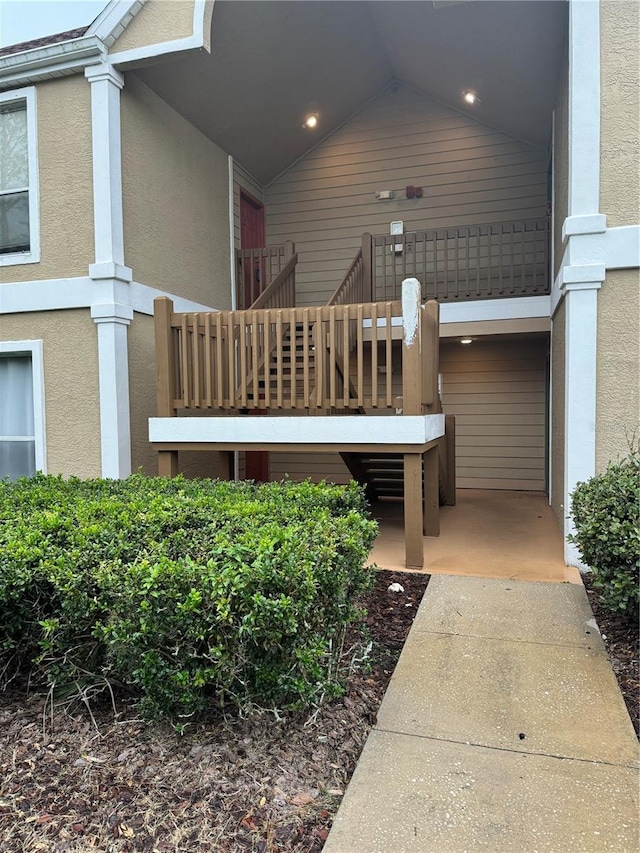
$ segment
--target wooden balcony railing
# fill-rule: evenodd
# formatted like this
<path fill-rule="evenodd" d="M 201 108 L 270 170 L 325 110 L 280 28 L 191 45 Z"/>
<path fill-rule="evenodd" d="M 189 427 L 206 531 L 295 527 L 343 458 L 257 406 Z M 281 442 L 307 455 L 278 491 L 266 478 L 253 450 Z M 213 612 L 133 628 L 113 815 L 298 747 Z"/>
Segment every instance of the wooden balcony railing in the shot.
<path fill-rule="evenodd" d="M 393 340 L 392 317 L 402 314 L 403 301 L 300 308 L 274 308 L 204 313 L 173 313 L 173 303 L 163 296 L 155 300 L 155 314 L 159 416 L 173 416 L 180 410 L 224 410 L 271 409 L 290 410 L 395 409 L 404 407 L 408 414 L 439 411 L 437 387 L 438 367 L 438 304 L 414 305 L 410 321 L 416 326 L 410 338 L 400 343 Z M 377 345 L 367 345 L 372 327 L 377 330 Z M 393 377 L 402 377 L 401 396 Z"/>
<path fill-rule="evenodd" d="M 245 249 L 236 249 L 237 291 L 237 305 L 239 309 L 248 309 L 270 286 L 280 274 L 296 251 L 293 242 L 288 241 L 283 244 L 263 248 Z M 295 304 L 295 298 L 290 304 Z"/>
<path fill-rule="evenodd" d="M 370 240 L 371 256 L 372 300 L 386 301 L 398 298 L 402 281 L 408 277 L 415 277 L 423 283 L 423 299 L 443 302 L 549 294 L 548 248 L 549 242 L 549 221 L 545 219 L 532 220 L 446 228 L 392 235 L 374 236 L 364 235 L 363 248 Z"/>

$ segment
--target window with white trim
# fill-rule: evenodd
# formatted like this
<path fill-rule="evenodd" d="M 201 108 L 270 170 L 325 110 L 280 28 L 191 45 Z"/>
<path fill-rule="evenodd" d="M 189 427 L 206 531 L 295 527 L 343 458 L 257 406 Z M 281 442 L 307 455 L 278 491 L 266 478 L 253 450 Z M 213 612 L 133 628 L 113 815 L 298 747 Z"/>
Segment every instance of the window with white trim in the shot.
<path fill-rule="evenodd" d="M 31 87 L 15 91 L 0 93 L 0 265 L 38 262 L 39 258 L 39 213 L 35 89 Z"/>
<path fill-rule="evenodd" d="M 42 369 L 42 341 L 21 341 L 17 342 L 0 342 L 0 478 L 16 479 L 23 476 L 32 476 L 38 470 L 45 471 L 44 397 Z"/>

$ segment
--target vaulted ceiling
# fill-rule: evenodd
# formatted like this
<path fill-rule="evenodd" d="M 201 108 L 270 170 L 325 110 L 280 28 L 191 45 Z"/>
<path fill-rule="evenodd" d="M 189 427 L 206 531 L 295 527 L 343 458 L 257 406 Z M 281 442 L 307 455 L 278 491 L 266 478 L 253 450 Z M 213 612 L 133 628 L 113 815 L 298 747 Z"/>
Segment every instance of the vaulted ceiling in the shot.
<path fill-rule="evenodd" d="M 532 0 L 380 0 L 376 2 L 313 0 L 292 2 L 217 0 L 214 7 L 211 54 L 191 54 L 136 71 L 141 79 L 211 139 L 233 155 L 260 181 L 267 184 L 323 137 L 337 128 L 389 83 L 400 82 L 537 146 L 545 147 L 549 142 L 551 113 L 566 46 L 567 2 Z M 317 111 L 320 123 L 313 132 L 302 128 L 305 115 Z M 480 100 L 471 106 L 461 98 L 464 90 L 476 91 Z"/>

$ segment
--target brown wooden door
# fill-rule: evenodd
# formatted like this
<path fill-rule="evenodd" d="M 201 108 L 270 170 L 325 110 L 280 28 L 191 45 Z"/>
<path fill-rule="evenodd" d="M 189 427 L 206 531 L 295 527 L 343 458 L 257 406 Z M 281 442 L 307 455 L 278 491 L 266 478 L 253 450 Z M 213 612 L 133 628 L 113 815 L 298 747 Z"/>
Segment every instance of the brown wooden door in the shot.
<path fill-rule="evenodd" d="M 261 203 L 245 192 L 240 193 L 240 241 L 241 249 L 265 248 L 265 229 L 264 208 Z M 261 281 L 261 272 L 259 264 L 245 258 L 242 269 L 243 307 L 248 309 L 258 297 L 266 285 L 266 282 Z"/>
<path fill-rule="evenodd" d="M 262 204 L 248 194 L 241 192 L 240 199 L 240 223 L 241 229 L 240 240 L 242 249 L 261 248 L 265 247 L 265 231 L 264 208 Z M 244 259 L 242 272 L 243 304 L 246 309 L 256 300 L 266 286 L 266 282 L 261 280 L 261 272 L 259 264 L 248 259 Z M 245 477 L 260 482 L 267 482 L 269 478 L 269 453 L 264 451 L 246 451 L 245 456 Z M 249 410 L 249 415 L 262 415 L 267 414 L 267 410 L 255 410 Z"/>

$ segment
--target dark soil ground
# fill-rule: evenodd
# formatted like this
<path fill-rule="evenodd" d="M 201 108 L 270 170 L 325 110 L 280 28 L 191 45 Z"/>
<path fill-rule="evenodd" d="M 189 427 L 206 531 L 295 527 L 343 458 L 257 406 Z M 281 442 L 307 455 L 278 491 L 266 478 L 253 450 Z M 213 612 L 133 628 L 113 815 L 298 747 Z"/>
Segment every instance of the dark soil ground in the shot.
<path fill-rule="evenodd" d="M 74 708 L 52 714 L 43 697 L 0 694 L 0 853 L 84 853 L 88 851 L 181 853 L 185 851 L 227 853 L 291 851 L 313 853 L 321 851 L 333 818 L 370 729 L 428 581 L 427 575 L 380 572 L 368 602 L 368 627 L 372 643 L 368 669 L 351 672 L 345 695 L 305 714 L 279 720 L 266 710 L 247 719 L 218 720 L 195 726 L 182 737 L 169 728 L 149 727 L 136 718 L 134 708 L 121 701 L 115 716 L 111 707 L 93 708 L 95 724 L 86 709 Z M 392 582 L 402 583 L 404 593 L 387 592 Z"/>
<path fill-rule="evenodd" d="M 640 672 L 639 668 L 640 648 L 638 625 L 636 620 L 628 620 L 602 607 L 599 601 L 598 591 L 594 589 L 591 575 L 585 575 L 583 579 L 591 607 L 599 627 L 615 674 L 637 735 L 640 737 Z"/>
<path fill-rule="evenodd" d="M 182 737 L 169 728 L 144 725 L 135 715 L 134 707 L 120 702 L 115 717 L 112 708 L 94 709 L 95 724 L 86 710 L 77 708 L 52 714 L 42 698 L 0 693 L 0 853 L 84 853 L 88 851 L 170 853 L 215 853 L 320 853 L 376 713 L 428 581 L 427 575 L 382 572 L 369 598 L 367 623 L 372 642 L 368 670 L 351 672 L 345 695 L 303 715 L 278 720 L 266 710 L 247 719 L 218 720 L 195 726 Z M 585 586 L 634 724 L 638 732 L 638 628 L 602 609 L 587 577 Z M 392 582 L 402 583 L 404 593 L 387 592 Z"/>

